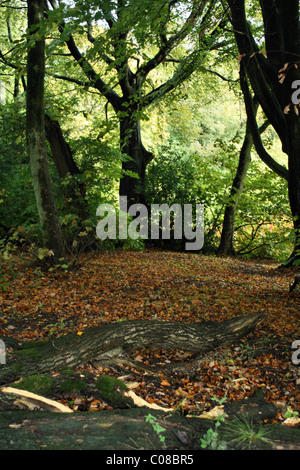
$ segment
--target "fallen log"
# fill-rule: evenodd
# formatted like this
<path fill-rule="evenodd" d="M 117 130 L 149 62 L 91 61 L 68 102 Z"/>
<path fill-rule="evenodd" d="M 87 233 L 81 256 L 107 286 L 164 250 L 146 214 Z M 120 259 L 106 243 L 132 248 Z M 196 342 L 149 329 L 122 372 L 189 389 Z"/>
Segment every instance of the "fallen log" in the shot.
<path fill-rule="evenodd" d="M 133 408 L 127 410 L 107 411 L 87 413 L 74 413 L 68 414 L 43 412 L 37 411 L 30 413 L 23 411 L 0 412 L 0 450 L 120 450 L 129 451 L 163 449 L 179 449 L 194 448 L 194 443 L 200 447 L 200 435 L 204 434 L 212 425 L 208 419 L 186 418 L 177 414 L 143 408 Z M 153 423 L 159 425 L 164 430 L 160 436 L 165 438 L 163 443 L 153 425 L 149 420 L 149 414 Z"/>
<path fill-rule="evenodd" d="M 201 450 L 201 440 L 207 432 L 215 429 L 215 418 L 205 417 L 185 417 L 178 414 L 144 408 L 127 409 L 85 413 L 63 413 L 16 411 L 0 411 L 0 450 L 80 450 L 131 451 L 130 456 L 133 451 L 146 450 L 176 450 L 176 454 L 180 451 L 195 450 Z M 290 448 L 299 449 L 300 430 L 286 427 L 280 424 L 268 424 L 263 426 L 266 431 L 264 435 L 269 439 L 258 439 L 252 443 L 251 449 L 273 449 Z M 228 434 L 228 418 L 218 428 L 219 440 L 229 449 L 242 449 L 237 443 L 236 435 Z M 253 430 L 261 429 L 261 424 L 253 424 Z M 114 456 L 113 452 L 108 452 L 109 457 Z M 160 425 L 160 433 L 157 432 L 157 425 Z M 230 414 L 229 408 L 226 414 Z"/>
<path fill-rule="evenodd" d="M 202 322 L 191 324 L 185 324 L 173 322 L 138 320 L 105 324 L 85 330 L 81 335 L 71 333 L 43 343 L 25 343 L 21 349 L 15 351 L 7 357 L 7 363 L 0 368 L 0 385 L 4 385 L 15 381 L 22 377 L 35 374 L 42 374 L 52 371 L 56 371 L 77 366 L 85 363 L 104 360 L 114 360 L 129 351 L 139 347 L 151 347 L 186 351 L 199 355 L 223 346 L 233 344 L 254 330 L 257 325 L 263 321 L 265 314 L 260 313 L 256 314 L 238 317 L 220 322 Z"/>

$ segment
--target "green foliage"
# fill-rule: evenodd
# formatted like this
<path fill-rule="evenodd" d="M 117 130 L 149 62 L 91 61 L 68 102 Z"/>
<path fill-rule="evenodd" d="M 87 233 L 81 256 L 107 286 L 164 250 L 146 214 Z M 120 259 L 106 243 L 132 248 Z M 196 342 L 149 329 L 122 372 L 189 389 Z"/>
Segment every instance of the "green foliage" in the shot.
<path fill-rule="evenodd" d="M 145 247 L 145 243 L 143 239 L 139 237 L 135 239 L 130 237 L 129 235 L 124 239 L 119 239 L 119 219 L 120 215 L 119 211 L 119 207 L 115 199 L 108 202 L 114 207 L 116 216 L 116 237 L 112 238 L 98 239 L 99 247 L 103 250 L 110 250 L 114 249 L 119 248 L 126 250 L 135 251 L 143 251 Z M 128 235 L 128 229 L 129 225 L 133 218 L 127 214 L 126 224 L 127 224 L 126 232 Z M 106 217 L 106 214 L 105 214 L 97 220 L 97 222 Z M 106 200 L 102 202 L 107 202 Z"/>
<path fill-rule="evenodd" d="M 149 414 L 145 416 L 145 421 L 150 423 L 151 424 L 153 429 L 157 435 L 159 439 L 159 440 L 163 445 L 165 442 L 165 436 L 164 436 L 161 434 L 167 430 L 164 427 L 160 426 L 158 422 L 157 423 L 157 418 L 149 413 Z"/>
<path fill-rule="evenodd" d="M 225 167 L 231 163 L 227 156 L 225 163 L 220 154 L 209 156 L 203 156 L 189 150 L 188 145 L 183 145 L 176 139 L 171 139 L 159 148 L 155 160 L 148 166 L 145 192 L 147 203 L 160 203 L 164 202 L 170 205 L 177 203 L 181 205 L 190 204 L 195 208 L 197 204 L 204 204 L 205 212 L 205 242 L 204 251 L 211 251 L 217 239 L 217 230 L 220 226 L 222 210 L 224 205 L 224 195 L 226 188 L 230 182 L 230 169 Z"/>
<path fill-rule="evenodd" d="M 47 35 L 46 48 L 47 65 L 45 102 L 47 113 L 59 121 L 81 173 L 60 180 L 51 157 L 49 161 L 57 205 L 66 245 L 75 258 L 94 243 L 104 249 L 120 247 L 141 250 L 144 246 L 143 240 L 106 240 L 101 242 L 90 236 L 96 228 L 96 208 L 103 202 L 116 201 L 124 156 L 120 151 L 119 119 L 121 111 L 117 114 L 70 54 L 65 42 L 73 34 L 76 43 L 99 77 L 120 96 L 125 89 L 124 76 L 126 60 L 134 73 L 154 58 L 167 39 L 181 31 L 194 5 L 192 1 L 183 2 L 147 1 L 132 0 L 123 4 L 107 0 L 101 2 L 77 0 L 71 4 L 59 2 L 57 9 L 48 12 L 44 31 Z M 134 108 L 142 120 L 143 142 L 156 156 L 147 169 L 145 196 L 148 203 L 191 204 L 203 203 L 205 207 L 205 240 L 203 252 L 214 252 L 219 243 L 224 211 L 237 165 L 244 134 L 245 122 L 244 108 L 240 95 L 236 62 L 236 48 L 228 33 L 223 31 L 226 44 L 220 54 L 218 49 L 209 52 L 209 44 L 219 36 L 212 36 L 213 26 L 218 17 L 218 8 L 204 20 L 210 34 L 205 36 L 205 26 L 201 22 L 211 2 L 207 2 L 198 18 L 186 25 L 187 41 L 178 39 L 164 61 L 145 74 L 138 77 L 141 88 L 127 97 L 121 112 L 128 115 Z M 9 8 L 13 4 L 19 7 L 23 4 L 16 0 L 1 6 L 0 32 L 1 36 L 1 80 L 7 91 L 0 110 L 0 239 L 2 238 L 2 252 L 7 254 L 20 245 L 20 240 L 11 239 L 17 228 L 22 227 L 31 234 L 27 246 L 32 243 L 32 256 L 39 262 L 45 257 L 39 246 L 41 236 L 25 139 L 25 99 L 21 82 L 26 71 L 27 37 L 26 32 L 26 10 Z M 287 258 L 293 246 L 294 241 L 286 183 L 265 167 L 254 153 L 237 211 L 234 244 L 237 253 L 247 257 L 271 257 L 281 261 Z M 255 37 L 260 37 L 262 22 L 257 9 L 253 4 L 247 6 Z M 81 185 L 85 187 L 88 215 L 81 219 L 82 198 L 69 192 Z M 272 147 L 276 133 L 269 131 L 263 139 L 268 151 Z M 155 91 L 156 96 L 151 110 L 143 97 Z M 164 83 L 177 85 L 165 94 Z M 226 82 L 208 71 L 213 70 L 230 81 Z M 69 77 L 71 81 L 54 79 L 54 75 Z M 59 31 L 59 23 L 65 19 L 65 31 Z M 171 248 L 182 249 L 181 244 L 176 241 Z M 195 56 L 190 52 L 198 49 L 202 52 Z M 69 261 L 60 263 L 66 268 L 70 266 Z M 88 26 L 94 37 L 87 37 Z"/>
<path fill-rule="evenodd" d="M 182 206 L 185 204 L 192 204 L 194 210 L 197 203 L 204 203 L 204 195 L 199 184 L 197 175 L 195 155 L 189 153 L 187 149 L 177 141 L 170 141 L 160 147 L 155 158 L 148 167 L 147 172 L 145 186 L 145 198 L 148 204 L 160 204 L 165 203 L 171 206 L 176 203 Z M 181 241 L 173 244 L 180 247 Z"/>
<path fill-rule="evenodd" d="M 245 418 L 240 418 L 236 417 L 231 421 L 226 424 L 224 432 L 224 436 L 229 443 L 234 446 L 234 448 L 242 450 L 251 450 L 255 449 L 255 446 L 259 444 L 270 444 L 270 440 L 268 436 L 268 432 L 264 430 L 262 426 L 256 426 L 251 422 Z"/>
<path fill-rule="evenodd" d="M 201 446 L 203 449 L 220 450 L 224 450 L 226 449 L 226 445 L 222 442 L 220 442 L 220 437 L 216 427 L 221 423 L 217 422 L 214 429 L 212 428 L 209 429 L 201 440 Z"/>
<path fill-rule="evenodd" d="M 5 274 L 5 272 L 2 266 L 0 266 L 0 291 L 6 291 L 9 284 L 10 283 L 8 278 Z"/>
<path fill-rule="evenodd" d="M 92 129 L 88 135 L 79 137 L 75 139 L 70 139 L 70 143 L 76 159 L 79 163 L 82 174 L 82 181 L 85 186 L 86 196 L 88 203 L 91 216 L 95 215 L 97 207 L 103 202 L 106 202 L 115 196 L 121 174 L 122 155 L 119 149 L 111 140 L 114 133 L 112 129 L 109 130 L 113 133 L 111 137 L 105 133 L 96 132 Z M 104 124 L 95 119 L 94 126 Z"/>
<path fill-rule="evenodd" d="M 235 138 L 230 140 L 225 137 L 216 139 L 205 156 L 200 148 L 197 152 L 192 152 L 187 145 L 173 136 L 158 148 L 155 159 L 148 165 L 145 193 L 147 203 L 188 204 L 204 203 L 205 209 L 205 240 L 204 251 L 212 252 L 217 248 L 222 227 L 222 220 L 229 193 L 237 166 L 243 135 L 238 133 Z M 242 194 L 239 201 L 236 217 L 234 240 L 236 252 L 247 257 L 258 257 L 282 260 L 287 256 L 293 245 L 291 221 L 286 182 L 271 171 L 256 157 L 252 159 Z"/>
<path fill-rule="evenodd" d="M 288 406 L 286 412 L 284 413 L 284 417 L 287 418 L 294 418 L 298 417 L 299 413 L 298 412 L 293 410 L 292 408 Z"/>
<path fill-rule="evenodd" d="M 285 259 L 292 249 L 293 243 L 293 236 L 286 181 L 276 175 L 270 170 L 262 165 L 259 160 L 253 159 L 249 169 L 244 189 L 238 207 L 236 219 L 236 224 L 235 241 L 237 253 L 245 256 L 265 258 L 271 258 L 279 260 Z"/>
<path fill-rule="evenodd" d="M 1 170 L 0 175 L 0 189 L 1 193 L 0 214 L 0 236 L 8 236 L 8 231 L 11 227 L 26 226 L 27 228 L 35 226 L 38 222 L 37 212 L 34 194 L 31 182 L 31 174 L 24 135 L 25 133 L 25 121 L 24 110 L 21 103 L 16 102 L 0 108 L 0 166 Z"/>
<path fill-rule="evenodd" d="M 221 439 L 220 435 L 218 431 L 219 426 L 225 421 L 225 418 L 221 415 L 219 415 L 215 423 L 213 428 L 209 428 L 202 438 L 201 439 L 201 446 L 203 449 L 220 450 L 225 450 L 227 447 L 225 443 Z"/>
<path fill-rule="evenodd" d="M 148 167 L 147 172 L 147 176 L 145 190 L 145 195 L 146 199 L 149 204 L 160 203 L 164 202 L 170 205 L 174 203 L 182 204 L 195 202 L 200 199 L 201 193 L 197 185 L 197 176 L 195 155 L 189 153 L 186 147 L 179 142 L 175 141 L 169 141 L 157 150 L 157 154 L 155 158 Z M 198 199 L 194 192 L 198 190 L 199 195 Z"/>

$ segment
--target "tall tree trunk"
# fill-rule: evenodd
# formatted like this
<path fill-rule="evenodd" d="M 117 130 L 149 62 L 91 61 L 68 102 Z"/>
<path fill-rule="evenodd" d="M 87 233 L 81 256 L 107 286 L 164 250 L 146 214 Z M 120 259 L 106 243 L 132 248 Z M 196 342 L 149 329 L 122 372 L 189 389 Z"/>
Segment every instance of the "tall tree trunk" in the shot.
<path fill-rule="evenodd" d="M 238 202 L 243 188 L 244 183 L 251 159 L 251 152 L 253 141 L 251 132 L 247 123 L 246 133 L 240 153 L 238 166 L 234 180 L 231 188 L 229 201 L 225 209 L 221 238 L 217 253 L 221 255 L 235 255 L 235 252 L 233 244 L 233 239 L 235 227 L 235 220 Z"/>
<path fill-rule="evenodd" d="M 60 126 L 58 121 L 53 120 L 49 115 L 45 114 L 45 122 L 46 136 L 50 146 L 52 154 L 53 160 L 57 169 L 58 174 L 60 178 L 64 178 L 69 174 L 73 175 L 76 174 L 80 174 L 80 171 L 73 157 L 70 147 L 66 141 L 64 137 Z"/>
<path fill-rule="evenodd" d="M 76 176 L 80 176 L 81 172 L 76 163 L 73 157 L 71 149 L 69 145 L 66 141 L 62 132 L 59 122 L 52 119 L 49 115 L 45 114 L 45 122 L 46 136 L 51 149 L 51 153 L 58 175 L 62 179 L 70 175 L 75 178 L 67 185 L 65 197 L 66 201 L 72 200 L 71 203 L 79 217 L 81 222 L 88 219 L 89 215 L 86 198 L 85 186 L 83 182 L 76 180 Z"/>
<path fill-rule="evenodd" d="M 288 158 L 289 172 L 288 187 L 289 201 L 293 220 L 295 241 L 294 242 L 294 249 L 288 260 L 287 266 L 292 265 L 296 262 L 297 265 L 300 260 L 300 156 L 300 125 L 298 116 L 295 117 L 291 115 L 289 122 L 289 135 L 290 133 L 289 141 Z"/>
<path fill-rule="evenodd" d="M 27 122 L 26 126 L 28 150 L 30 158 L 30 162 L 33 184 L 39 216 L 43 240 L 43 245 L 53 251 L 55 260 L 64 256 L 64 248 L 62 235 L 59 223 L 47 158 L 45 139 L 44 102 L 45 44 L 44 36 L 41 34 L 40 27 L 43 23 L 44 15 L 44 0 L 28 0 L 28 28 L 31 34 L 28 43 L 27 74 Z"/>
<path fill-rule="evenodd" d="M 140 121 L 134 117 L 135 111 L 133 113 L 121 118 L 120 121 L 120 143 L 122 153 L 128 156 L 129 158 L 122 162 L 122 169 L 124 172 L 120 180 L 119 193 L 120 196 L 127 196 L 129 204 L 138 203 L 144 203 L 144 194 L 143 194 L 145 178 L 146 168 L 149 162 L 154 158 L 153 154 L 145 149 L 142 142 L 141 136 Z M 134 172 L 137 176 L 136 178 L 131 172 Z"/>
<path fill-rule="evenodd" d="M 246 15 L 245 0 L 227 0 L 230 10 L 233 28 L 240 55 L 241 71 L 241 87 L 244 95 L 248 119 L 251 119 L 251 129 L 256 149 L 260 157 L 277 173 L 288 181 L 289 199 L 294 226 L 295 238 L 294 249 L 288 264 L 298 263 L 300 258 L 300 137 L 299 104 L 295 105 L 292 100 L 293 90 L 292 84 L 300 79 L 300 70 L 298 66 L 298 59 L 300 55 L 299 0 L 278 0 L 274 3 L 267 0 L 260 0 L 260 6 L 263 17 L 266 49 L 266 55 L 262 54 L 252 34 Z M 282 143 L 282 149 L 288 157 L 288 170 L 277 163 L 268 155 L 259 138 L 256 121 L 253 119 L 249 95 L 248 78 L 253 91 L 259 102 L 267 118 L 277 133 Z"/>
<path fill-rule="evenodd" d="M 236 212 L 238 204 L 243 188 L 246 176 L 251 160 L 251 151 L 253 144 L 253 139 L 251 131 L 251 127 L 247 118 L 245 138 L 240 152 L 238 165 L 235 177 L 231 189 L 229 202 L 226 206 L 224 216 L 223 225 L 220 244 L 218 248 L 217 253 L 221 255 L 235 255 L 235 251 L 233 243 L 233 239 L 235 227 Z M 261 134 L 266 129 L 269 124 L 267 120 L 259 129 Z M 258 102 L 255 105 L 255 115 L 258 108 Z"/>

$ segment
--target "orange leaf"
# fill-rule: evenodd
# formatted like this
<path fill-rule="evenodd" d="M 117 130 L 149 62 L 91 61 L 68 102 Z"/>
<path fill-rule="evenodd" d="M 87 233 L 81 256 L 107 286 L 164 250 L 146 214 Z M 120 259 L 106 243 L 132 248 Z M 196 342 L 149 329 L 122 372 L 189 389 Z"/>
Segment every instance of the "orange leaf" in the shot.
<path fill-rule="evenodd" d="M 163 380 L 161 383 L 162 386 L 170 386 L 170 384 L 167 380 Z"/>

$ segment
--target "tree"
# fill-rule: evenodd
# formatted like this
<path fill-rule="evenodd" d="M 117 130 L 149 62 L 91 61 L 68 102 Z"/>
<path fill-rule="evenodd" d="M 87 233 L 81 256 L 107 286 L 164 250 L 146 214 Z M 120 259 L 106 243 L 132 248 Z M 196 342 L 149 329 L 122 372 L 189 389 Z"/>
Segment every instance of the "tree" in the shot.
<path fill-rule="evenodd" d="M 267 163 L 274 171 L 288 181 L 289 202 L 293 219 L 295 238 L 294 249 L 288 264 L 298 263 L 300 254 L 300 124 L 298 107 L 292 103 L 292 85 L 300 76 L 300 72 L 297 64 L 300 56 L 299 17 L 299 1 L 295 0 L 288 1 L 278 0 L 271 2 L 267 0 L 260 0 L 259 9 L 262 19 L 265 53 L 259 46 L 259 41 L 251 29 L 244 0 L 228 0 L 231 21 L 240 56 L 240 68 L 241 85 L 244 96 L 247 113 L 255 147 L 261 159 Z M 282 149 L 288 158 L 288 169 L 278 163 L 268 154 L 261 141 L 254 112 L 250 86 L 267 118 L 277 133 L 282 144 Z"/>
<path fill-rule="evenodd" d="M 52 250 L 55 261 L 64 256 L 64 248 L 62 235 L 59 223 L 47 158 L 45 139 L 44 102 L 45 44 L 42 28 L 44 13 L 44 0 L 30 0 L 28 3 L 28 29 L 29 33 L 28 42 L 27 75 L 27 140 L 33 184 L 39 216 L 42 233 L 44 247 Z"/>
<path fill-rule="evenodd" d="M 74 224 L 74 215 L 77 221 L 76 228 L 77 231 L 84 227 L 85 229 L 85 223 L 89 218 L 88 204 L 86 198 L 86 190 L 82 175 L 82 172 L 74 158 L 72 150 L 66 139 L 58 119 L 52 117 L 52 111 L 46 97 L 45 107 L 49 110 L 44 112 L 46 136 L 50 150 L 49 154 L 53 160 L 60 183 L 59 192 L 60 199 L 63 201 L 63 210 L 68 214 L 72 213 L 72 220 Z M 21 3 L 17 2 L 9 2 L 5 7 L 0 5 L 4 11 L 5 23 L 3 26 L 5 40 L 0 51 L 0 61 L 4 65 L 3 69 L 6 75 L 7 87 L 10 81 L 11 70 L 14 70 L 14 80 L 13 95 L 16 112 L 22 109 L 22 105 L 27 88 L 26 79 L 26 56 L 21 51 L 17 52 L 18 48 L 17 44 L 22 40 L 16 37 L 26 24 L 26 15 L 22 15 L 24 9 Z M 18 152 L 25 165 L 26 163 L 25 150 Z M 23 134 L 22 130 L 18 130 L 19 134 L 15 138 L 20 141 Z M 13 159 L 7 154 L 7 160 L 10 165 Z M 64 234 L 64 242 L 68 245 L 68 241 L 65 236 L 66 232 Z M 18 153 L 14 150 L 14 156 L 17 157 Z M 24 220 L 21 225 L 28 222 Z M 11 142 L 15 137 L 11 136 Z M 24 205 L 28 203 L 24 199 Z M 18 220 L 14 224 L 19 225 Z M 15 121 L 19 120 L 16 116 Z M 6 53 L 10 50 L 10 54 Z M 24 92 L 22 96 L 22 88 Z"/>
<path fill-rule="evenodd" d="M 93 1 L 86 2 L 76 1 L 75 8 L 69 9 L 53 0 L 46 1 L 49 7 L 48 16 L 51 22 L 59 20 L 60 39 L 66 42 L 69 52 L 78 64 L 84 75 L 84 79 L 53 74 L 59 78 L 69 80 L 82 85 L 95 88 L 110 103 L 119 120 L 120 140 L 120 148 L 125 157 L 119 191 L 120 195 L 127 196 L 130 202 L 144 201 L 142 193 L 147 165 L 153 158 L 153 154 L 146 150 L 142 142 L 140 123 L 146 109 L 188 79 L 204 58 L 218 37 L 220 18 L 219 3 L 215 0 L 181 2 L 174 0 L 152 2 L 146 1 L 142 3 L 136 0 L 111 0 L 101 3 Z M 75 40 L 75 32 L 86 35 L 91 46 L 82 53 Z M 168 67 L 168 78 L 160 84 L 155 84 L 155 71 L 162 65 Z"/>
<path fill-rule="evenodd" d="M 253 145 L 253 140 L 248 120 L 247 119 L 246 130 L 244 140 L 239 157 L 239 161 L 235 177 L 232 184 L 229 201 L 226 206 L 225 210 L 222 230 L 220 243 L 217 251 L 218 254 L 231 255 L 235 254 L 235 250 L 233 244 L 233 239 L 235 227 L 235 219 L 238 202 L 243 189 L 244 183 L 251 160 L 251 152 Z M 269 124 L 267 120 L 260 128 L 260 133 L 264 131 Z M 256 114 L 258 106 L 256 102 L 255 113 Z"/>
<path fill-rule="evenodd" d="M 59 121 L 51 118 L 49 114 L 45 113 L 45 125 L 46 137 L 50 147 L 51 153 L 59 178 L 62 180 L 69 176 L 73 177 L 71 183 L 67 185 L 66 192 L 66 200 L 71 202 L 79 217 L 78 225 L 81 226 L 83 221 L 89 218 L 88 205 L 86 199 L 86 191 L 84 183 L 80 178 L 82 173 L 75 160 L 71 149 L 63 134 Z M 79 177 L 77 182 L 76 177 Z"/>

